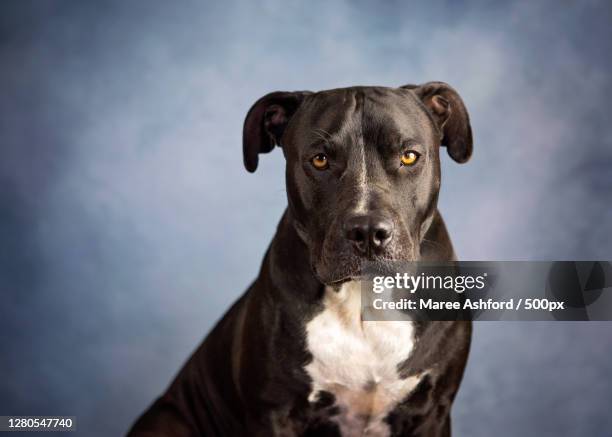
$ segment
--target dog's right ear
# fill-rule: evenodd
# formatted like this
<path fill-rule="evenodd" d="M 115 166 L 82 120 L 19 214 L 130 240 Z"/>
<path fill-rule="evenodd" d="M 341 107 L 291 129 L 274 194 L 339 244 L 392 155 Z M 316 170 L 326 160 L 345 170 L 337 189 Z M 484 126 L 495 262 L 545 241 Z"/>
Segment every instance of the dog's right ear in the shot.
<path fill-rule="evenodd" d="M 281 145 L 281 138 L 289 121 L 303 101 L 305 96 L 311 93 L 306 91 L 290 92 L 277 91 L 267 94 L 256 101 L 249 111 L 246 117 L 243 130 L 243 153 L 244 165 L 249 172 L 254 172 L 258 164 L 258 154 L 263 153 L 268 153 L 277 145 Z"/>

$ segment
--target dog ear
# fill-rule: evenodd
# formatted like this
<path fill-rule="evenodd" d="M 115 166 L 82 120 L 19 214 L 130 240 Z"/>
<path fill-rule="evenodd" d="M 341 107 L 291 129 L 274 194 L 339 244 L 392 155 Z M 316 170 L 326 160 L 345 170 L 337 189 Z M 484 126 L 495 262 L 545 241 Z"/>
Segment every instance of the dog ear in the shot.
<path fill-rule="evenodd" d="M 407 85 L 400 87 L 412 90 L 423 103 L 433 117 L 442 136 L 441 145 L 446 146 L 448 154 L 456 161 L 460 163 L 467 162 L 471 156 L 473 147 L 472 132 L 468 113 L 460 96 L 451 86 L 443 82 L 430 82 L 420 85 Z"/>
<path fill-rule="evenodd" d="M 277 91 L 267 94 L 256 101 L 249 111 L 244 122 L 243 135 L 243 153 L 244 165 L 249 172 L 254 172 L 258 164 L 258 154 L 263 153 L 269 153 L 276 145 L 280 145 L 282 135 L 289 121 L 301 104 L 305 96 L 311 93 L 306 91 L 290 92 Z"/>

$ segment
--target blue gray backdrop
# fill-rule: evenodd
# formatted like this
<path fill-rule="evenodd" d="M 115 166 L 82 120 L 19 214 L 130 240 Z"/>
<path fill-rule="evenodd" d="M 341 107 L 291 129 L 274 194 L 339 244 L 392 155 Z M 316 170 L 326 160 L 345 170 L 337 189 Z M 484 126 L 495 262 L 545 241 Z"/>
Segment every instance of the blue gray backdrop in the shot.
<path fill-rule="evenodd" d="M 318 89 L 363 84 L 392 86 L 436 80 L 448 81 L 461 92 L 470 111 L 475 135 L 475 155 L 467 165 L 456 165 L 444 153 L 441 207 L 460 257 L 465 260 L 612 259 L 612 185 L 611 88 L 612 8 L 609 2 L 427 2 L 229 1 L 37 1 L 2 1 L 0 19 L 0 414 L 61 414 L 78 416 L 81 436 L 119 436 L 167 384 L 207 331 L 257 274 L 259 264 L 285 204 L 283 155 L 278 150 L 264 157 L 256 174 L 247 174 L 241 163 L 241 128 L 246 111 L 257 98 L 271 90 Z M 612 323 L 485 323 L 477 323 L 468 370 L 453 413 L 457 436 L 612 436 Z"/>

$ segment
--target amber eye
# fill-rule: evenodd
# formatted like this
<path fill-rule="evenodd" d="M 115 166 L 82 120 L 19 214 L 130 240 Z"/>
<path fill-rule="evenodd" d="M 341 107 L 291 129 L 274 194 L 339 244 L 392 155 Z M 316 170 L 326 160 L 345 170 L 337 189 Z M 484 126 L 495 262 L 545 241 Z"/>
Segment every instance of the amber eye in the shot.
<path fill-rule="evenodd" d="M 327 155 L 323 153 L 318 153 L 320 154 L 315 155 L 311 160 L 313 166 L 318 170 L 324 170 L 328 168 L 329 164 Z"/>
<path fill-rule="evenodd" d="M 414 165 L 417 161 L 420 155 L 417 152 L 408 150 L 402 153 L 401 158 L 401 164 L 404 166 L 409 166 Z"/>

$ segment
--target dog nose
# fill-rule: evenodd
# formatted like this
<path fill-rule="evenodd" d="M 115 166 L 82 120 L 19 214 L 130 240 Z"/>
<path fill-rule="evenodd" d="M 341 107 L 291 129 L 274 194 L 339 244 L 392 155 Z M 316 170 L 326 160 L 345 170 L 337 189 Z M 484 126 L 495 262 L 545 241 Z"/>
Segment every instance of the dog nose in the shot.
<path fill-rule="evenodd" d="M 357 252 L 362 255 L 368 254 L 370 252 L 380 253 L 388 244 L 392 240 L 393 234 L 393 225 L 392 221 L 385 217 L 380 216 L 356 215 L 346 219 L 345 226 L 346 238 L 350 241 Z"/>

